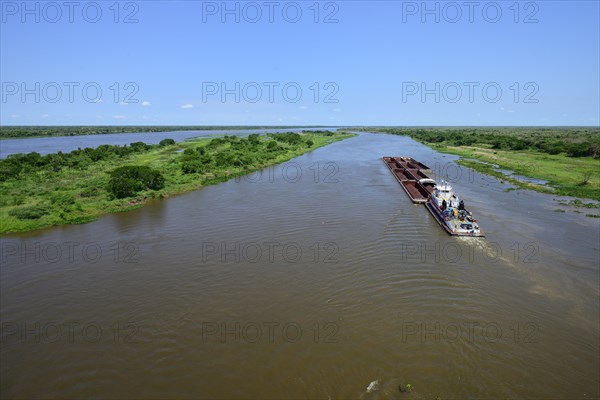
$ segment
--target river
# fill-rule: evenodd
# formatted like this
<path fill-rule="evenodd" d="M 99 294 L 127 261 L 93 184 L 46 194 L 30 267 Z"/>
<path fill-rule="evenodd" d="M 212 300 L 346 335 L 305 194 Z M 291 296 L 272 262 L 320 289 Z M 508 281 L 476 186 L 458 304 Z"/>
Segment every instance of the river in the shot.
<path fill-rule="evenodd" d="M 59 152 L 67 152 L 88 147 L 93 148 L 106 144 L 123 146 L 135 142 L 143 142 L 149 144 L 158 144 L 162 139 L 171 138 L 177 142 L 199 137 L 208 137 L 220 135 L 237 135 L 244 136 L 255 133 L 299 132 L 305 130 L 333 130 L 328 126 L 327 128 L 305 128 L 263 129 L 217 130 L 180 131 L 158 132 L 126 133 L 68 136 L 60 136 L 33 138 L 0 139 L 0 158 L 5 158 L 9 155 L 21 153 L 37 152 L 42 155 Z"/>
<path fill-rule="evenodd" d="M 266 171 L 154 203 L 134 211 L 110 215 L 90 224 L 58 227 L 2 238 L 0 313 L 2 322 L 1 377 L 2 397 L 117 398 L 409 398 L 398 387 L 412 384 L 412 399 L 515 398 L 596 398 L 600 396 L 599 262 L 600 232 L 598 221 L 572 212 L 558 213 L 552 196 L 529 191 L 506 191 L 509 185 L 455 164 L 456 156 L 441 154 L 407 137 L 365 134 L 321 148 Z M 487 233 L 486 239 L 463 239 L 447 236 L 422 205 L 413 205 L 380 158 L 385 155 L 409 155 L 432 167 L 439 177 L 446 176 Z"/>

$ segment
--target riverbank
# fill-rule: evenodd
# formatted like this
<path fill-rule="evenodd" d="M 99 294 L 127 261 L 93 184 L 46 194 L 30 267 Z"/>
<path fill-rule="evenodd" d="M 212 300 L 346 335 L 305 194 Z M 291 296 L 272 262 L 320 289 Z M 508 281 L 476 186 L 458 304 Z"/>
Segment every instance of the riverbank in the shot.
<path fill-rule="evenodd" d="M 524 151 L 496 150 L 487 148 L 470 146 L 465 147 L 443 146 L 430 146 L 437 151 L 453 154 L 461 156 L 458 163 L 462 165 L 506 181 L 520 188 L 533 190 L 543 193 L 551 193 L 557 195 L 591 199 L 600 201 L 600 160 L 588 157 L 584 158 L 573 158 L 560 154 L 554 156 L 533 151 Z M 548 182 L 544 184 L 529 181 L 524 177 Z M 513 174 L 504 173 L 498 170 L 510 170 Z"/>
<path fill-rule="evenodd" d="M 105 214 L 125 211 L 141 207 L 153 199 L 165 198 L 194 190 L 247 174 L 281 163 L 308 152 L 355 135 L 339 132 L 304 132 L 300 134 L 271 134 L 264 136 L 252 135 L 244 140 L 231 135 L 216 139 L 206 138 L 162 146 L 153 146 L 150 150 L 119 157 L 114 156 L 97 160 L 84 167 L 61 167 L 57 171 L 44 168 L 23 169 L 21 173 L 0 182 L 0 233 L 24 232 L 57 225 L 85 223 L 95 220 Z M 117 198 L 109 191 L 109 173 L 117 168 L 130 165 L 150 167 L 164 176 L 164 186 L 159 190 L 143 190 L 131 197 Z"/>
<path fill-rule="evenodd" d="M 450 129 L 432 128 L 409 129 L 405 128 L 375 128 L 368 131 L 408 136 L 440 152 L 459 155 L 458 163 L 462 165 L 509 182 L 519 188 L 564 196 L 592 199 L 600 202 L 600 158 L 598 158 L 598 141 L 600 137 L 597 128 L 457 128 Z"/>

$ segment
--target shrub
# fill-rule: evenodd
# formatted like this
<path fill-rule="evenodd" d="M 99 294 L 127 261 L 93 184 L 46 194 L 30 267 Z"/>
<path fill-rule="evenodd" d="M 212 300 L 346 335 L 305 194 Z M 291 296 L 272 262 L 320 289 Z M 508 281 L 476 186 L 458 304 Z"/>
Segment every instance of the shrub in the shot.
<path fill-rule="evenodd" d="M 109 173 L 111 177 L 109 181 L 108 190 L 117 198 L 124 198 L 136 195 L 139 191 L 146 190 L 158 190 L 164 188 L 164 178 L 161 173 L 147 166 L 123 166 Z"/>
<path fill-rule="evenodd" d="M 172 145 L 176 144 L 175 143 L 174 139 L 169 138 L 165 138 L 167 139 L 164 139 L 159 142 L 159 146 L 162 147 Z"/>
<path fill-rule="evenodd" d="M 215 162 L 217 166 L 225 167 L 233 165 L 236 163 L 237 159 L 234 155 L 229 153 L 223 152 L 217 154 L 215 158 Z"/>
<path fill-rule="evenodd" d="M 181 166 L 182 172 L 186 174 L 197 173 L 203 173 L 207 171 L 208 165 L 212 163 L 213 159 L 210 154 L 206 154 L 206 151 L 204 147 L 200 147 L 195 150 L 191 149 L 187 149 L 184 151 L 184 155 L 181 160 L 182 162 Z"/>
<path fill-rule="evenodd" d="M 306 142 L 307 147 L 309 148 L 313 146 L 314 144 L 314 142 L 310 139 L 309 138 Z"/>
<path fill-rule="evenodd" d="M 14 195 L 10 200 L 10 204 L 14 206 L 18 206 L 23 204 L 25 201 L 25 197 L 22 195 Z"/>
<path fill-rule="evenodd" d="M 279 133 L 275 134 L 271 134 L 270 136 L 276 140 L 280 142 L 289 143 L 287 144 L 293 145 L 300 144 L 302 141 L 302 136 L 296 133 Z"/>
<path fill-rule="evenodd" d="M 477 142 L 477 139 L 472 137 L 462 137 L 455 140 L 455 145 L 458 146 L 471 146 Z"/>
<path fill-rule="evenodd" d="M 90 187 L 85 189 L 78 195 L 83 198 L 87 198 L 92 197 L 97 195 L 99 191 L 99 188 L 95 187 Z"/>
<path fill-rule="evenodd" d="M 528 144 L 525 141 L 518 139 L 514 140 L 509 142 L 509 148 L 512 150 L 523 150 L 528 148 Z"/>
<path fill-rule="evenodd" d="M 566 151 L 567 155 L 571 157 L 580 157 L 591 156 L 592 154 L 591 148 L 589 144 L 587 143 L 579 143 L 575 144 L 571 144 L 567 146 Z"/>
<path fill-rule="evenodd" d="M 65 192 L 62 192 L 58 191 L 60 192 L 55 192 L 50 195 L 51 203 L 62 207 L 71 205 L 75 203 L 75 199 L 74 196 L 69 193 Z"/>
<path fill-rule="evenodd" d="M 40 205 L 36 205 L 34 206 L 21 207 L 10 210 L 8 214 L 22 220 L 29 220 L 38 219 L 45 215 L 49 213 L 49 207 Z"/>
<path fill-rule="evenodd" d="M 225 139 L 221 138 L 214 138 L 205 146 L 208 148 L 217 148 L 217 147 L 226 143 L 228 142 Z"/>
<path fill-rule="evenodd" d="M 140 151 L 147 150 L 151 148 L 151 146 L 143 142 L 139 141 L 138 142 L 134 142 L 130 144 L 130 147 L 135 151 Z"/>
<path fill-rule="evenodd" d="M 491 148 L 494 149 L 502 149 L 503 147 L 504 141 L 503 141 L 499 139 L 496 139 L 491 142 Z"/>
<path fill-rule="evenodd" d="M 18 206 L 23 204 L 24 202 L 24 196 L 22 195 L 14 195 L 12 196 L 0 196 L 0 207 L 11 206 Z"/>
<path fill-rule="evenodd" d="M 0 160 L 0 181 L 5 181 L 12 178 L 16 177 L 21 173 L 22 167 L 18 161 L 10 157 L 6 159 Z"/>
<path fill-rule="evenodd" d="M 182 163 L 182 172 L 186 174 L 197 173 L 204 173 L 205 171 L 205 166 L 201 161 L 200 159 L 193 159 L 195 160 L 186 161 Z"/>

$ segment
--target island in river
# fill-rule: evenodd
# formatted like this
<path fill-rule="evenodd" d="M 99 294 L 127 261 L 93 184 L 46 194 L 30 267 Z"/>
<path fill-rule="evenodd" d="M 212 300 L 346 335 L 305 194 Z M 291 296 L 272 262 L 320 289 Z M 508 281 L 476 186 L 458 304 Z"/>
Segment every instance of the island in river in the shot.
<path fill-rule="evenodd" d="M 0 227 L 0 233 L 23 232 L 50 226 L 90 222 L 107 213 L 124 211 L 140 207 L 152 199 L 172 196 L 224 181 L 278 164 L 315 149 L 354 136 L 343 132 L 317 131 L 305 131 L 301 133 L 281 133 L 264 135 L 252 134 L 245 138 L 227 135 L 221 138 L 206 138 L 178 143 L 167 138 L 155 146 L 137 142 L 127 146 L 104 145 L 94 149 L 90 148 L 76 150 L 69 153 L 56 153 L 43 156 L 37 153 L 19 154 L 0 160 L 0 217 L 3 221 Z"/>

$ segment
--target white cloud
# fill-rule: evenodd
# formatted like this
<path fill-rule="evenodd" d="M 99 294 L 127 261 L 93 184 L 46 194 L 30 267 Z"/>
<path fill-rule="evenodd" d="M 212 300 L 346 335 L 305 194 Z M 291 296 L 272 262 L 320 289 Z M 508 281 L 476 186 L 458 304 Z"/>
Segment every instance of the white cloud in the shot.
<path fill-rule="evenodd" d="M 339 112 L 342 110 L 339 108 L 337 108 L 332 110 L 335 112 Z"/>
<path fill-rule="evenodd" d="M 501 111 L 505 111 L 505 108 L 503 107 L 500 108 Z"/>
<path fill-rule="evenodd" d="M 129 104 L 130 103 L 126 103 L 122 101 L 118 104 L 124 106 L 128 106 Z"/>
<path fill-rule="evenodd" d="M 507 110 L 508 113 L 513 113 L 516 111 L 512 110 Z"/>
<path fill-rule="evenodd" d="M 120 115 L 114 115 L 113 118 L 116 119 L 126 119 L 126 116 Z"/>
<path fill-rule="evenodd" d="M 13 114 L 12 113 L 11 118 L 18 118 L 21 116 L 17 114 Z"/>
<path fill-rule="evenodd" d="M 101 99 L 97 99 L 93 102 L 96 103 L 101 103 L 104 101 Z"/>
<path fill-rule="evenodd" d="M 43 114 L 39 117 L 44 118 L 45 118 L 49 117 L 49 114 Z"/>
<path fill-rule="evenodd" d="M 304 110 L 308 109 L 307 108 L 306 106 L 299 106 L 299 109 Z"/>
<path fill-rule="evenodd" d="M 186 105 L 182 105 L 181 108 L 184 109 L 192 109 L 193 107 L 193 105 L 191 104 L 184 104 Z"/>
<path fill-rule="evenodd" d="M 147 107 L 151 105 L 152 104 L 148 101 L 144 101 L 142 104 L 142 106 Z"/>

